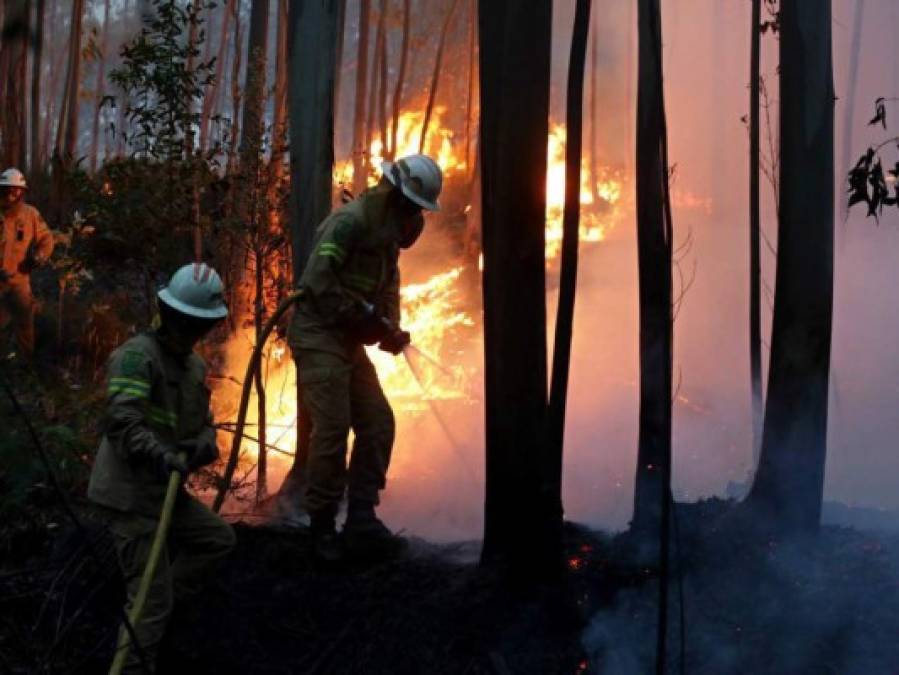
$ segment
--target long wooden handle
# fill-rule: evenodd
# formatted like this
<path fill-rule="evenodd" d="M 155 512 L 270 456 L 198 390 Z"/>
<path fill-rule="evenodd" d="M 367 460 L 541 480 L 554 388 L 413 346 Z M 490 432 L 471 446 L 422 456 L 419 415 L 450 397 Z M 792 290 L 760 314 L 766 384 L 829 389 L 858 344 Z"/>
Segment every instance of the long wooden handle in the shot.
<path fill-rule="evenodd" d="M 150 552 L 133 605 L 128 618 L 132 626 L 137 627 L 165 544 L 172 517 L 175 503 L 182 480 L 181 474 L 173 470 L 170 475 L 163 505 Z M 126 631 L 120 631 L 114 660 L 108 675 L 119 675 L 123 668 L 131 648 L 131 641 Z M 186 453 L 180 453 L 179 457 L 186 462 Z"/>

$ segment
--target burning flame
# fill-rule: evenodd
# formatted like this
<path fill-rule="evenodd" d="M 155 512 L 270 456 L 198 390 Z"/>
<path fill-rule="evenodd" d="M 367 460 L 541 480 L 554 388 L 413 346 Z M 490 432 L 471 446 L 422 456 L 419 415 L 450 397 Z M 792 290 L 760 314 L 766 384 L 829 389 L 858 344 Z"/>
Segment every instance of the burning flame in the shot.
<path fill-rule="evenodd" d="M 467 170 L 465 159 L 457 154 L 454 147 L 454 132 L 441 124 L 446 112 L 446 106 L 437 105 L 433 109 L 424 146 L 424 152 L 434 158 L 442 169 L 445 181 Z M 396 158 L 419 153 L 419 143 L 425 115 L 423 110 L 401 112 L 398 121 L 396 150 L 394 155 Z M 380 166 L 386 157 L 386 145 L 378 132 L 371 143 L 368 154 L 368 169 L 367 184 L 372 187 L 379 181 L 381 174 Z M 335 163 L 334 182 L 340 186 L 352 186 L 354 170 L 352 158 Z M 388 121 L 387 137 L 389 142 L 392 138 L 392 124 Z"/>
<path fill-rule="evenodd" d="M 605 166 L 599 170 L 599 175 L 595 177 L 591 175 L 590 161 L 583 159 L 581 169 L 580 203 L 581 207 L 579 233 L 581 242 L 597 243 L 603 240 L 615 219 L 622 192 L 622 179 Z M 551 125 L 547 149 L 548 166 L 547 171 L 546 239 L 545 254 L 548 261 L 556 259 L 560 252 L 563 233 L 563 217 L 565 198 L 566 167 L 565 162 L 565 147 L 567 139 L 567 131 L 564 125 L 556 123 Z"/>
<path fill-rule="evenodd" d="M 410 355 L 420 381 L 402 356 L 396 357 L 372 347 L 367 350 L 378 372 L 383 387 L 399 415 L 417 415 L 428 409 L 428 401 L 473 400 L 472 384 L 477 379 L 459 363 L 465 347 L 466 330 L 476 324 L 466 308 L 462 291 L 465 266 L 452 266 L 419 283 L 407 284 L 401 290 L 402 326 L 413 335 L 413 343 L 421 356 Z M 265 351 L 263 373 L 266 395 L 266 442 L 269 447 L 270 485 L 274 488 L 290 467 L 295 446 L 297 416 L 295 367 L 283 341 L 273 341 Z M 588 243 L 602 241 L 615 220 L 621 217 L 622 177 L 605 166 L 593 177 L 589 161 L 582 165 L 580 240 Z M 564 125 L 552 123 L 548 143 L 546 257 L 548 264 L 557 258 L 561 248 L 565 187 L 565 156 L 566 131 Z M 458 178 L 468 179 L 468 168 L 462 152 L 455 145 L 453 131 L 443 126 L 446 107 L 435 106 L 425 142 L 425 152 L 438 159 L 447 184 Z M 416 153 L 424 117 L 423 111 L 405 111 L 399 117 L 395 157 Z M 242 374 L 253 346 L 253 329 L 242 328 L 231 338 L 226 351 L 229 372 Z M 233 378 L 227 378 L 215 388 L 213 402 L 217 420 L 235 420 L 240 391 Z M 374 138 L 369 149 L 367 184 L 374 185 L 380 178 L 380 164 L 386 153 L 380 135 Z M 336 163 L 334 178 L 337 187 L 352 185 L 353 163 L 350 159 Z M 244 441 L 243 473 L 252 479 L 258 450 L 256 441 Z M 252 396 L 248 413 L 247 435 L 258 437 L 257 402 Z"/>

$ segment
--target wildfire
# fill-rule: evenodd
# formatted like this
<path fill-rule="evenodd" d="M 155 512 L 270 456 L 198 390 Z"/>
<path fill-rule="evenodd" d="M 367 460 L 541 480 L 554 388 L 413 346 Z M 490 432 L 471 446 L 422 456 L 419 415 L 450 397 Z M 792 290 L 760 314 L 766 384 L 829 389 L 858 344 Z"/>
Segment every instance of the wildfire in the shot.
<path fill-rule="evenodd" d="M 581 168 L 580 202 L 581 206 L 579 234 L 581 242 L 599 242 L 604 239 L 613 222 L 622 192 L 622 179 L 606 167 L 600 168 L 596 177 L 592 176 L 590 162 L 584 158 Z M 547 171 L 546 242 L 545 254 L 548 261 L 558 257 L 561 247 L 563 232 L 563 217 L 565 197 L 565 147 L 567 139 L 567 131 L 564 125 L 556 123 L 551 125 L 547 149 L 548 166 Z"/>
<path fill-rule="evenodd" d="M 446 113 L 446 107 L 437 105 L 433 109 L 424 146 L 424 152 L 435 158 L 442 170 L 446 180 L 466 171 L 467 165 L 454 146 L 454 131 L 443 126 L 442 121 Z M 423 110 L 401 112 L 398 119 L 395 158 L 418 153 L 420 140 L 425 114 Z M 369 153 L 367 184 L 371 186 L 377 183 L 381 176 L 380 166 L 386 155 L 386 146 L 378 132 L 370 144 Z M 335 163 L 334 182 L 338 185 L 352 185 L 354 171 L 352 158 Z M 387 138 L 392 140 L 392 127 L 388 120 Z"/>

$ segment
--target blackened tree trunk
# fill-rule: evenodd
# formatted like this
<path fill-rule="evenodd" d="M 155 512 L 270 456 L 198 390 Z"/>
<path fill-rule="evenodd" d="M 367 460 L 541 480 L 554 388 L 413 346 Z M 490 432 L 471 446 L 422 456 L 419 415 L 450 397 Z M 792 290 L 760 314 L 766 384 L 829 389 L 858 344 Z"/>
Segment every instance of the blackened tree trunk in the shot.
<path fill-rule="evenodd" d="M 35 11 L 34 36 L 31 84 L 31 107 L 30 116 L 31 120 L 30 137 L 30 165 L 31 173 L 35 174 L 43 165 L 43 159 L 40 146 L 41 94 L 41 79 L 42 67 L 45 8 L 45 0 L 36 0 Z"/>
<path fill-rule="evenodd" d="M 469 61 L 467 95 L 465 119 L 465 166 L 474 176 L 474 168 L 471 162 L 472 132 L 472 112 L 474 100 L 474 87 L 475 83 L 477 38 L 476 30 L 477 10 L 477 0 L 470 0 L 468 22 L 468 55 Z"/>
<path fill-rule="evenodd" d="M 95 101 L 95 106 L 92 127 L 91 138 L 90 161 L 91 172 L 96 171 L 98 154 L 100 131 L 100 118 L 105 86 L 105 75 L 109 36 L 109 24 L 110 0 L 104 0 L 104 11 L 101 52 L 96 82 Z"/>
<path fill-rule="evenodd" d="M 852 135 L 854 128 L 854 110 L 857 96 L 859 63 L 862 44 L 861 36 L 864 13 L 865 0 L 856 0 L 853 22 L 849 61 L 849 70 L 847 82 L 848 89 L 844 104 L 845 108 L 844 123 L 842 135 L 842 148 L 839 160 L 842 171 L 847 175 L 852 166 Z M 848 200 L 841 198 L 841 220 L 845 222 L 848 216 Z M 895 4 L 891 5 L 895 8 Z"/>
<path fill-rule="evenodd" d="M 338 5 L 338 21 L 337 30 L 336 53 L 334 95 L 334 107 L 335 111 L 340 110 L 339 104 L 342 79 L 343 61 L 343 56 L 345 41 L 346 8 L 347 0 L 339 0 Z"/>
<path fill-rule="evenodd" d="M 545 276 L 546 143 L 548 128 L 552 2 L 543 0 L 524 3 L 513 0 L 493 0 L 479 5 L 479 34 L 486 37 L 480 49 L 481 94 L 481 157 L 483 194 L 484 310 L 486 405 L 486 480 L 485 525 L 482 564 L 505 564 L 515 577 L 527 579 L 553 569 L 560 552 L 552 549 L 547 515 L 541 492 L 544 477 L 547 398 Z"/>
<path fill-rule="evenodd" d="M 750 206 L 750 360 L 753 466 L 757 466 L 760 454 L 763 420 L 764 415 L 762 385 L 761 340 L 760 200 L 760 64 L 761 0 L 752 0 L 751 21 L 750 90 L 749 128 L 750 132 L 749 168 L 750 188 L 749 192 Z"/>
<path fill-rule="evenodd" d="M 591 0 L 577 0 L 569 64 L 566 119 L 567 137 L 565 151 L 566 168 L 559 297 L 555 329 L 548 417 L 548 461 L 545 470 L 545 499 L 549 509 L 550 525 L 557 549 L 561 550 L 562 519 L 563 511 L 561 491 L 565 419 L 577 278 L 580 208 L 584 75 L 590 19 Z"/>
<path fill-rule="evenodd" d="M 825 463 L 833 297 L 834 169 L 832 47 L 831 43 L 831 0 L 784 0 L 780 12 L 780 141 L 781 155 L 777 268 L 769 377 L 761 459 L 748 503 L 763 519 L 787 530 L 815 530 L 820 521 Z"/>
<path fill-rule="evenodd" d="M 640 401 L 638 455 L 632 530 L 652 543 L 656 534 L 668 523 L 663 511 L 667 508 L 668 484 L 671 458 L 672 336 L 672 226 L 668 201 L 668 178 L 661 42 L 660 0 L 638 0 L 638 72 L 636 180 L 640 335 Z"/>
<path fill-rule="evenodd" d="M 336 61 L 335 47 L 339 8 L 339 0 L 316 0 L 290 3 L 289 30 L 289 103 L 291 150 L 290 156 L 291 176 L 291 231 L 294 280 L 300 279 L 313 245 L 315 228 L 328 214 L 331 208 L 334 155 L 334 92 Z M 309 416 L 301 405 L 299 412 L 297 451 L 294 463 L 281 491 L 287 497 L 302 484 L 302 475 L 308 455 Z M 298 390 L 298 402 L 303 399 Z"/>
<path fill-rule="evenodd" d="M 368 66 L 370 9 L 370 0 L 360 0 L 359 28 L 354 101 L 353 131 L 352 140 L 353 172 L 353 192 L 359 195 L 366 185 L 367 159 L 369 148 L 365 146 L 366 130 L 366 109 Z"/>
<path fill-rule="evenodd" d="M 275 78 L 272 135 L 271 166 L 271 186 L 273 190 L 277 190 L 283 176 L 283 159 L 286 148 L 287 138 L 287 98 L 288 78 L 287 74 L 288 60 L 288 0 L 278 0 L 278 19 Z"/>

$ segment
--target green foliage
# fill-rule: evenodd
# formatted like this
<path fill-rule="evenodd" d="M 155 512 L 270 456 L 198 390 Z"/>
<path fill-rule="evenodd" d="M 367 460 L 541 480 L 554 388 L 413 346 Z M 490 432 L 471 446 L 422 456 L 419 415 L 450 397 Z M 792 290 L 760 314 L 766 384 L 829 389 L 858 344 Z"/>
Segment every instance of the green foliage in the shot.
<path fill-rule="evenodd" d="M 876 146 L 868 148 L 848 173 L 848 208 L 861 203 L 867 206 L 866 216 L 878 220 L 885 206 L 899 206 L 899 161 L 894 161 L 893 168 L 884 173 L 884 165 L 891 165 L 882 154 L 885 148 L 890 147 L 899 148 L 899 137 L 887 139 Z M 868 126 L 881 125 L 885 131 L 887 126 L 886 104 L 895 102 L 899 99 L 878 97 L 875 102 L 875 113 Z"/>
<path fill-rule="evenodd" d="M 214 59 L 191 66 L 200 53 L 199 46 L 205 38 L 200 13 L 216 5 L 210 1 L 189 2 L 185 5 L 177 0 L 152 0 L 153 10 L 144 15 L 145 25 L 137 36 L 121 48 L 122 66 L 111 72 L 110 79 L 125 95 L 125 116 L 130 128 L 130 133 L 120 130 L 136 153 L 145 158 L 168 160 L 182 156 L 193 148 L 194 129 L 201 119 L 194 103 L 203 97 L 203 88 L 213 80 Z M 196 31 L 196 39 L 192 42 L 184 38 L 192 29 Z"/>

